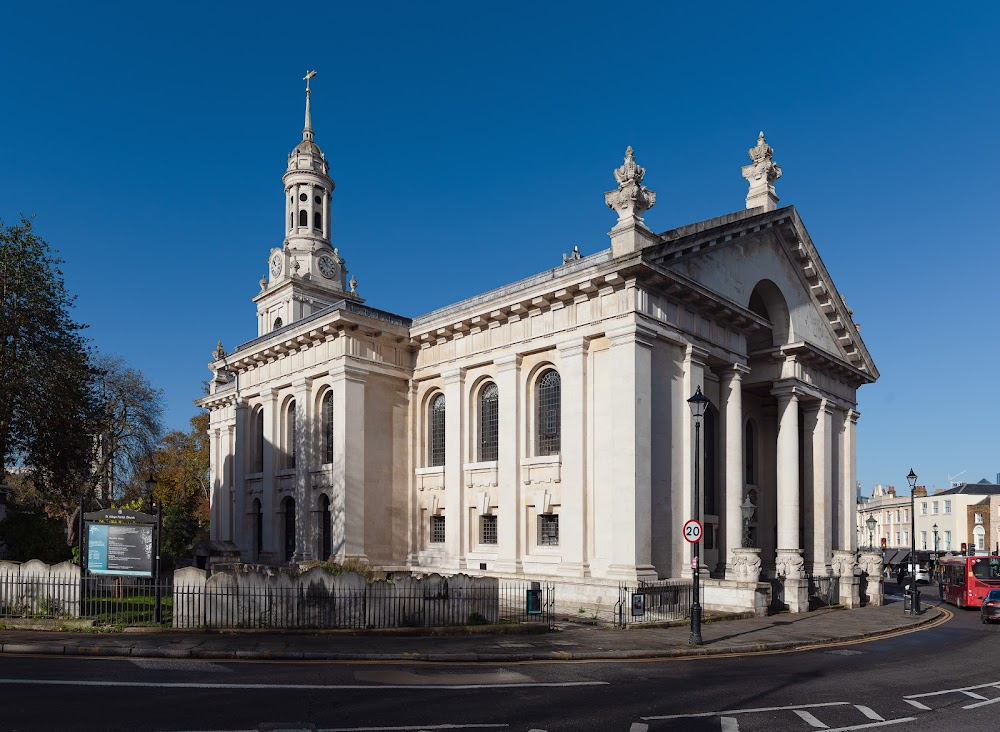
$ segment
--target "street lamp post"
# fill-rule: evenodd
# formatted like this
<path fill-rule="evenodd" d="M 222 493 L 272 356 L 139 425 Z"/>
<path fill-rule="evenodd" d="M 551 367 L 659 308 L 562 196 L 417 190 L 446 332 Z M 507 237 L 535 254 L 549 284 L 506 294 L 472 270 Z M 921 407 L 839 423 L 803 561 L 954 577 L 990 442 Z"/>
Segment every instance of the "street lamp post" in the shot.
<path fill-rule="evenodd" d="M 873 540 L 873 533 L 877 522 L 873 515 L 870 514 L 868 518 L 865 522 L 868 530 L 869 536 L 869 549 L 870 551 L 874 549 Z"/>
<path fill-rule="evenodd" d="M 910 595 L 910 605 L 909 610 L 911 615 L 916 615 L 919 610 L 919 592 L 916 581 L 916 565 L 917 567 L 915 544 L 915 491 L 917 476 L 911 468 L 907 477 L 911 492 L 911 509 L 910 513 L 911 523 L 911 529 L 910 536 L 911 540 L 910 565 L 910 586 L 908 591 Z"/>
<path fill-rule="evenodd" d="M 756 507 L 751 501 L 748 494 L 744 502 L 740 507 L 744 524 L 744 530 L 742 544 L 743 548 L 748 548 L 752 547 L 752 541 L 750 523 Z"/>
<path fill-rule="evenodd" d="M 700 423 L 710 399 L 703 395 L 700 385 L 695 393 L 688 401 L 694 420 L 695 428 L 693 486 L 693 513 L 692 518 L 700 521 L 699 478 L 700 454 Z M 691 629 L 689 642 L 693 645 L 699 645 L 703 643 L 701 633 L 700 576 L 700 564 L 699 560 L 701 536 L 692 543 L 692 560 L 693 598 L 691 612 Z"/>
<path fill-rule="evenodd" d="M 158 626 L 162 621 L 161 609 L 160 557 L 161 529 L 162 522 L 161 518 L 162 514 L 161 505 L 154 501 L 154 493 L 157 483 L 151 473 L 150 476 L 145 482 L 148 497 L 150 502 L 151 512 L 155 506 L 157 521 L 156 528 L 155 551 L 154 600 L 154 621 Z"/>

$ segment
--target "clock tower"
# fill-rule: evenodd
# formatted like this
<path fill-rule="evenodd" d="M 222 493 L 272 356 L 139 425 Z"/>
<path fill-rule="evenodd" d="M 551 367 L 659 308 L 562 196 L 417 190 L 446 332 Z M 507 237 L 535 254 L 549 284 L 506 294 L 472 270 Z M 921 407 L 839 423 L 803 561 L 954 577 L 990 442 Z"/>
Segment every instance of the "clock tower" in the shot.
<path fill-rule="evenodd" d="M 336 184 L 329 176 L 329 166 L 324 154 L 315 142 L 311 123 L 310 80 L 317 72 L 311 71 L 306 74 L 305 122 L 301 141 L 288 156 L 287 171 L 283 174 L 286 234 L 281 246 L 272 248 L 269 255 L 266 275 L 260 280 L 261 292 L 254 298 L 258 314 L 258 337 L 294 322 L 345 298 L 362 301 L 354 291 L 354 278 L 348 290 L 346 263 L 331 243 L 331 197 Z"/>

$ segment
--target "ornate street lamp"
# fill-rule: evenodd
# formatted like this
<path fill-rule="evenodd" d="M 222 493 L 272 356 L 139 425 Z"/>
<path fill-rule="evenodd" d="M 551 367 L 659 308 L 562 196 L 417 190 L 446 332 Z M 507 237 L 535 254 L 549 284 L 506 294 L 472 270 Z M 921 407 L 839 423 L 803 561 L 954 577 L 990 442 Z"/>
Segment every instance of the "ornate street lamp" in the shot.
<path fill-rule="evenodd" d="M 746 498 L 740 507 L 744 524 L 744 530 L 742 544 L 744 548 L 752 547 L 752 543 L 750 523 L 756 507 L 751 501 L 748 494 Z"/>
<path fill-rule="evenodd" d="M 870 551 L 874 549 L 873 540 L 873 534 L 877 521 L 871 513 L 865 523 L 868 529 L 869 537 L 869 549 Z"/>
<path fill-rule="evenodd" d="M 155 507 L 157 521 L 156 525 L 155 556 L 154 593 L 155 593 L 154 620 L 155 624 L 160 624 L 162 619 L 161 610 L 160 556 L 162 516 L 161 506 L 155 502 L 154 494 L 157 486 L 157 482 L 151 472 L 149 478 L 145 481 L 145 485 L 149 502 L 151 513 Z"/>
<path fill-rule="evenodd" d="M 908 591 L 910 595 L 910 605 L 909 610 L 911 615 L 916 615 L 919 610 L 919 592 L 916 581 L 917 563 L 915 545 L 915 498 L 914 494 L 917 480 L 917 476 L 911 467 L 907 478 L 911 493 L 911 509 L 910 513 L 911 523 L 911 530 L 910 535 L 911 543 L 909 575 L 910 575 L 910 586 Z"/>
<path fill-rule="evenodd" d="M 703 394 L 699 385 L 695 393 L 688 401 L 694 421 L 695 427 L 694 458 L 693 513 L 692 518 L 699 521 L 701 516 L 699 494 L 700 438 L 700 425 L 709 401 Z M 691 630 L 689 642 L 693 645 L 701 645 L 703 641 L 701 634 L 700 573 L 700 564 L 699 560 L 701 536 L 692 543 L 693 599 L 691 613 Z"/>

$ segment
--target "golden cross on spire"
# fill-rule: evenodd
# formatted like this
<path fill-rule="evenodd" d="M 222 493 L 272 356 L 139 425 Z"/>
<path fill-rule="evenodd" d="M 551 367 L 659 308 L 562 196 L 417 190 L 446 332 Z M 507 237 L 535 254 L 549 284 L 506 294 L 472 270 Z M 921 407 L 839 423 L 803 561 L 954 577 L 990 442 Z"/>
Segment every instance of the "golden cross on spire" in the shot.
<path fill-rule="evenodd" d="M 309 92 L 310 90 L 310 79 L 316 75 L 317 75 L 317 71 L 314 70 L 310 71 L 307 70 L 306 74 L 303 78 L 307 83 L 307 87 L 306 91 Z"/>

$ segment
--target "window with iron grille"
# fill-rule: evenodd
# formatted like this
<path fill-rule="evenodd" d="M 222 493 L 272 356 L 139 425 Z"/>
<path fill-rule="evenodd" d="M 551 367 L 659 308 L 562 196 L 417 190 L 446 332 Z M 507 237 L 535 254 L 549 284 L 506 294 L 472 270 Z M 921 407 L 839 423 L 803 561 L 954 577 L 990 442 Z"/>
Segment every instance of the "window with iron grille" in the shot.
<path fill-rule="evenodd" d="M 498 459 L 498 390 L 496 384 L 491 382 L 485 385 L 480 394 L 480 448 L 479 461 L 494 461 Z"/>
<path fill-rule="evenodd" d="M 548 370 L 538 380 L 536 390 L 537 412 L 537 456 L 560 454 L 561 421 L 561 383 L 559 373 L 554 370 Z"/>
<path fill-rule="evenodd" d="M 332 392 L 328 391 L 324 397 L 322 403 L 322 426 L 324 445 L 324 463 L 329 464 L 333 463 L 333 403 Z"/>
<path fill-rule="evenodd" d="M 445 531 L 445 516 L 439 515 L 434 515 L 430 517 L 430 543 L 444 543 L 446 534 Z"/>
<path fill-rule="evenodd" d="M 285 467 L 292 470 L 296 467 L 295 463 L 296 425 L 296 404 L 293 399 L 288 405 L 287 410 L 287 423 L 286 434 L 287 438 L 286 451 L 286 462 Z"/>
<path fill-rule="evenodd" d="M 260 473 L 263 471 L 263 453 L 264 449 L 263 428 L 264 424 L 263 409 L 257 409 L 253 415 L 254 442 L 253 447 L 251 472 Z"/>
<path fill-rule="evenodd" d="M 539 545 L 544 546 L 558 546 L 559 542 L 559 518 L 558 514 L 543 514 L 539 516 L 540 521 L 539 526 Z"/>
<path fill-rule="evenodd" d="M 494 515 L 481 515 L 481 526 L 480 543 L 495 545 L 498 543 L 497 538 L 497 517 Z"/>
<path fill-rule="evenodd" d="M 445 462 L 445 398 L 443 394 L 438 394 L 431 402 L 429 431 L 430 439 L 430 466 L 443 466 Z"/>

